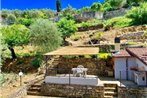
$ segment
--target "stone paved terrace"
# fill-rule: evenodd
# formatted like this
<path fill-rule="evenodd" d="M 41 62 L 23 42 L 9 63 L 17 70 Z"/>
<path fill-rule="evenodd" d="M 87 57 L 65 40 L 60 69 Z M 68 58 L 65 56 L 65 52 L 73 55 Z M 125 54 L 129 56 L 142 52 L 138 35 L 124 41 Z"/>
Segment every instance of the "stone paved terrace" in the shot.
<path fill-rule="evenodd" d="M 132 81 L 127 80 L 129 81 L 126 80 L 122 80 L 120 85 L 120 81 L 115 79 L 112 77 L 113 78 L 109 77 L 99 77 L 99 79 L 101 83 L 102 84 L 106 84 L 104 83 L 110 84 L 108 83 L 113 84 L 117 84 L 119 87 L 121 84 L 121 87 L 137 87 L 139 86 Z"/>
<path fill-rule="evenodd" d="M 102 86 L 106 83 L 107 84 L 117 84 L 118 86 L 125 87 L 137 87 L 139 86 L 132 81 L 126 80 L 121 80 L 121 82 L 120 84 L 120 80 L 117 80 L 112 77 L 99 77 L 101 76 L 96 77 L 98 76 L 92 75 L 87 75 L 87 79 L 88 78 L 92 77 L 90 78 L 96 78 L 97 77 L 98 81 L 98 84 L 95 86 Z M 67 74 L 59 74 L 61 75 L 58 74 L 55 76 L 60 77 L 67 77 L 68 79 L 69 75 Z M 71 78 L 73 76 L 71 73 Z"/>

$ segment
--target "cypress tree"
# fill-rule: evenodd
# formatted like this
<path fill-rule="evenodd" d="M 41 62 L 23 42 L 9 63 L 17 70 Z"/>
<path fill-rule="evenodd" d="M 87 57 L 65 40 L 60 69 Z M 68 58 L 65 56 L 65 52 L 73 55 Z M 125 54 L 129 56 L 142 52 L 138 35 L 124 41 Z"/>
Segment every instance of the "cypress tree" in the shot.
<path fill-rule="evenodd" d="M 61 5 L 60 0 L 56 0 L 56 6 L 57 12 L 60 12 L 61 10 Z"/>

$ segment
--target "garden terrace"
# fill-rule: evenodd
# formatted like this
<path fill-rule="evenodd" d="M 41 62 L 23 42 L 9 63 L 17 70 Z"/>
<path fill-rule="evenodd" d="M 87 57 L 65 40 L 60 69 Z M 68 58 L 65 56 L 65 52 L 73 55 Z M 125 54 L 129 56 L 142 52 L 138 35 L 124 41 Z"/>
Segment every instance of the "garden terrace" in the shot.
<path fill-rule="evenodd" d="M 60 56 L 73 55 L 73 56 L 80 55 L 97 55 L 99 51 L 99 48 L 97 47 L 63 47 L 61 48 L 60 48 L 54 51 L 44 54 L 46 56 Z"/>

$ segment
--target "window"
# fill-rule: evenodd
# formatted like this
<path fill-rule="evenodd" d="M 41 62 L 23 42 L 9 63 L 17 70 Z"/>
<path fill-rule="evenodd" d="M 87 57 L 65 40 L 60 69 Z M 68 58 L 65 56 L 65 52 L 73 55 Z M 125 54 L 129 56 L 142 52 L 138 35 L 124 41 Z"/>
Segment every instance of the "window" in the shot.
<path fill-rule="evenodd" d="M 143 75 L 142 80 L 145 81 L 145 77 Z"/>

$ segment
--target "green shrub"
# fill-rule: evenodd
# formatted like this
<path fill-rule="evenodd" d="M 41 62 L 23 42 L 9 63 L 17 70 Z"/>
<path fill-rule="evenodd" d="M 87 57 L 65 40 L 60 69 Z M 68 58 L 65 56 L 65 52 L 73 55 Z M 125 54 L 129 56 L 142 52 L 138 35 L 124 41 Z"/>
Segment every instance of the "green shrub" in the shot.
<path fill-rule="evenodd" d="M 94 37 L 94 38 L 98 40 L 102 37 L 104 33 L 103 32 L 99 32 L 95 34 Z"/>
<path fill-rule="evenodd" d="M 40 67 L 40 66 L 42 62 L 42 57 L 40 53 L 36 53 L 36 55 L 34 59 L 33 59 L 31 63 L 33 67 L 34 66 L 36 68 Z"/>
<path fill-rule="evenodd" d="M 81 27 L 85 27 L 86 28 L 92 25 L 88 22 L 82 22 L 81 25 Z"/>
<path fill-rule="evenodd" d="M 78 30 L 74 20 L 68 20 L 65 18 L 64 18 L 60 20 L 57 24 L 58 27 L 60 32 L 62 33 L 63 37 L 64 38 L 68 37 L 72 34 L 76 32 Z"/>
<path fill-rule="evenodd" d="M 118 28 L 121 27 L 125 27 L 133 25 L 132 24 L 132 19 L 130 19 L 126 17 L 122 16 L 124 17 L 117 17 L 110 19 L 106 21 L 106 25 L 110 25 L 117 28 L 118 26 Z"/>
<path fill-rule="evenodd" d="M 98 56 L 99 59 L 107 59 L 111 57 L 111 54 L 109 53 L 99 53 Z"/>
<path fill-rule="evenodd" d="M 20 65 L 24 63 L 24 61 L 22 60 L 18 60 L 16 63 L 16 65 Z"/>
<path fill-rule="evenodd" d="M 33 23 L 33 19 L 22 18 L 18 18 L 17 21 L 18 24 L 23 24 L 21 25 L 29 26 Z"/>
<path fill-rule="evenodd" d="M 132 23 L 135 25 L 138 25 L 147 24 L 147 3 L 144 3 L 142 4 L 138 7 L 134 7 L 128 12 L 126 16 L 131 19 L 132 19 Z"/>
<path fill-rule="evenodd" d="M 70 39 L 74 41 L 78 41 L 81 37 L 81 36 L 77 34 L 74 34 L 70 36 Z"/>
<path fill-rule="evenodd" d="M 84 58 L 93 58 L 89 55 L 84 55 Z"/>

